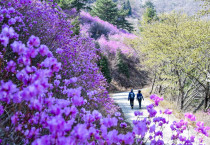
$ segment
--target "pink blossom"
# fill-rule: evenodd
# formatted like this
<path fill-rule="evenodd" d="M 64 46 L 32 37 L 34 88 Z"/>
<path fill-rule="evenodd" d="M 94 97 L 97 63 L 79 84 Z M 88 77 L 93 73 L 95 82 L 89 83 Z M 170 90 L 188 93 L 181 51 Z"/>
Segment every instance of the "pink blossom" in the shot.
<path fill-rule="evenodd" d="M 122 128 L 126 128 L 127 126 L 128 125 L 124 122 L 120 124 L 121 129 Z"/>
<path fill-rule="evenodd" d="M 7 64 L 6 70 L 9 72 L 15 73 L 16 69 L 16 63 L 12 60 L 10 60 Z"/>
<path fill-rule="evenodd" d="M 142 136 L 140 137 L 144 137 L 148 129 L 145 121 L 137 121 L 137 122 L 134 127 L 133 130 L 135 133 L 135 134 L 140 135 Z"/>
<path fill-rule="evenodd" d="M 0 42 L 5 48 L 7 46 L 9 42 L 9 38 L 6 36 L 0 34 Z"/>
<path fill-rule="evenodd" d="M 29 47 L 38 47 L 40 44 L 40 39 L 37 37 L 33 35 L 31 36 L 30 37 L 27 43 L 28 48 Z"/>
<path fill-rule="evenodd" d="M 8 24 L 10 25 L 14 25 L 16 23 L 16 19 L 15 18 L 11 18 L 10 20 L 9 18 Z"/>
<path fill-rule="evenodd" d="M 143 112 L 137 111 L 134 112 L 135 116 L 142 116 L 143 114 Z"/>
<path fill-rule="evenodd" d="M 156 128 L 155 124 L 151 126 L 150 129 L 150 133 L 151 133 L 155 132 L 155 128 Z"/>
<path fill-rule="evenodd" d="M 63 49 L 59 48 L 57 48 L 56 51 L 56 53 L 61 54 L 63 53 Z"/>
<path fill-rule="evenodd" d="M 192 121 L 196 121 L 196 117 L 191 113 L 185 113 L 185 118 L 187 118 L 191 120 Z"/>
<path fill-rule="evenodd" d="M 7 37 L 11 39 L 13 38 L 17 38 L 18 37 L 17 32 L 16 34 L 13 28 L 14 27 L 11 27 L 7 26 L 6 24 L 2 30 L 2 34 L 1 32 L 2 35 Z"/>
<path fill-rule="evenodd" d="M 43 56 L 47 55 L 48 53 L 49 55 L 49 51 L 50 52 L 48 47 L 45 45 L 40 45 L 40 47 L 38 49 L 39 53 Z"/>
<path fill-rule="evenodd" d="M 14 52 L 18 53 L 20 55 L 25 54 L 27 49 L 25 46 L 26 45 L 19 41 L 14 41 L 11 45 L 11 47 L 13 51 Z"/>
<path fill-rule="evenodd" d="M 162 113 L 170 115 L 171 113 L 172 115 L 172 110 L 168 109 L 167 109 Z"/>

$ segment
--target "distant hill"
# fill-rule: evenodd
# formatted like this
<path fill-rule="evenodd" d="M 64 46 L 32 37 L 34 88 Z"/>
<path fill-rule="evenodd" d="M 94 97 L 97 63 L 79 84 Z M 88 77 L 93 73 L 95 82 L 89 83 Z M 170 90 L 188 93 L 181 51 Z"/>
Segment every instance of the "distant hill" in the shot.
<path fill-rule="evenodd" d="M 192 0 L 151 0 L 154 4 L 158 14 L 168 12 L 174 11 L 173 10 L 178 12 L 181 11 L 187 13 L 189 15 L 193 15 L 197 13 L 202 7 L 200 6 L 202 3 L 198 1 Z M 143 6 L 146 0 L 130 0 L 131 6 L 133 10 L 134 14 L 133 16 L 136 17 L 141 17 L 143 10 L 142 6 Z M 127 0 L 120 0 L 121 2 Z"/>
<path fill-rule="evenodd" d="M 197 13 L 198 11 L 202 9 L 202 8 L 201 4 L 203 3 L 198 0 L 149 0 L 154 4 L 158 14 L 163 13 L 167 13 L 173 11 L 180 12 L 180 11 L 188 14 L 189 15 L 193 15 Z M 135 19 L 141 19 L 141 17 L 144 11 L 143 4 L 144 6 L 145 1 L 149 1 L 147 0 L 129 0 L 132 8 L 132 17 Z M 123 4 L 123 3 L 127 1 L 128 0 L 112 0 L 117 3 L 120 8 Z M 92 4 L 97 0 L 89 0 L 89 3 Z"/>

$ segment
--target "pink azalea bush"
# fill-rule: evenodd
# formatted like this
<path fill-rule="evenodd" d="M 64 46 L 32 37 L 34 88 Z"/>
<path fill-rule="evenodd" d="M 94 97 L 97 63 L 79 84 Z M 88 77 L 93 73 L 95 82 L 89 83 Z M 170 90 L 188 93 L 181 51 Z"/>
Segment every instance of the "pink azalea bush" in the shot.
<path fill-rule="evenodd" d="M 98 42 L 99 42 L 101 49 L 104 54 L 108 55 L 108 53 L 116 54 L 118 48 L 119 49 L 122 51 L 123 55 L 124 54 L 137 57 L 137 56 L 133 48 L 127 45 L 125 42 L 126 39 L 132 39 L 136 38 L 136 36 L 123 30 L 118 29 L 116 26 L 100 19 L 101 18 L 91 16 L 89 13 L 82 11 L 80 17 L 80 19 L 82 23 L 81 28 L 84 35 L 86 35 L 88 32 L 90 37 L 91 35 L 91 27 L 92 27 L 97 24 L 99 26 L 95 26 L 94 30 L 97 29 L 99 28 L 97 27 L 101 27 L 100 30 L 102 34 L 98 37 L 96 36 Z"/>
<path fill-rule="evenodd" d="M 111 35 L 112 34 L 116 34 L 121 32 L 123 30 L 120 30 L 114 25 L 100 19 L 101 18 L 91 16 L 89 13 L 82 11 L 80 15 L 81 15 L 80 18 L 82 23 L 86 25 L 86 24 L 90 24 L 90 26 L 94 24 L 94 23 L 98 23 L 102 25 L 106 28 L 107 28 Z"/>
<path fill-rule="evenodd" d="M 136 53 L 133 48 L 132 48 L 124 42 L 125 40 L 125 38 L 130 39 L 135 36 L 133 36 L 128 34 L 127 35 L 123 34 L 120 36 L 120 34 L 115 34 L 117 35 L 109 35 L 109 39 L 107 39 L 107 38 L 103 36 L 98 39 L 98 41 L 100 45 L 101 50 L 104 54 L 109 55 L 109 53 L 114 54 L 116 54 L 117 50 L 120 49 L 122 53 L 126 55 L 127 56 L 132 56 L 137 57 Z"/>

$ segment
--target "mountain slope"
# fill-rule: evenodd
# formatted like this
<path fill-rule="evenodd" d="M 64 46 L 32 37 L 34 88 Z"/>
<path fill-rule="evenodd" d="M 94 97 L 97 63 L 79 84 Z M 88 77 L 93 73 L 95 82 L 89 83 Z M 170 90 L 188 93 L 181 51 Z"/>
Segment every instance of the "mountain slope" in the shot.
<path fill-rule="evenodd" d="M 202 7 L 199 5 L 203 3 L 193 0 L 160 0 L 151 0 L 151 2 L 153 2 L 157 11 L 157 13 L 161 13 L 173 11 L 173 10 L 178 12 L 181 11 L 182 11 L 188 14 L 189 15 L 193 15 L 197 13 Z M 142 0 L 138 1 L 134 0 L 130 0 L 131 6 L 135 15 L 133 16 L 141 16 L 143 11 L 142 7 L 144 4 L 146 0 Z"/>

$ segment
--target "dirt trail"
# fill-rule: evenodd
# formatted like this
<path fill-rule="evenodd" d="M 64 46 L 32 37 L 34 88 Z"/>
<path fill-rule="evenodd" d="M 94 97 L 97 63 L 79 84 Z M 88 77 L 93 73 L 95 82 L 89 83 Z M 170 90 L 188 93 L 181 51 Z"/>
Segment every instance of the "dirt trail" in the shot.
<path fill-rule="evenodd" d="M 136 118 L 135 114 L 134 116 L 134 111 L 138 111 L 136 110 L 143 112 L 143 116 L 141 116 L 142 119 L 149 116 L 146 108 L 147 105 L 152 104 L 152 102 L 149 98 L 145 98 L 143 102 L 142 100 L 142 109 L 139 109 L 138 104 L 138 102 L 135 96 L 134 107 L 132 110 L 129 104 L 128 97 L 128 93 L 130 92 L 121 92 L 119 93 L 110 94 L 114 100 L 119 106 L 122 110 L 122 112 L 123 112 L 127 122 L 129 122 L 133 127 L 133 120 L 137 119 Z M 157 112 L 158 112 L 157 116 L 165 117 L 168 121 L 169 119 L 169 123 L 165 128 L 163 132 L 163 138 L 164 142 L 168 145 L 170 145 L 172 144 L 171 139 L 172 132 L 170 128 L 170 123 L 171 125 L 173 121 L 179 121 L 179 119 L 178 119 L 173 115 L 167 116 L 169 115 L 163 115 L 159 113 L 161 109 L 162 110 L 164 110 L 167 108 L 157 107 L 156 108 Z M 195 140 L 198 141 L 198 138 L 200 138 L 200 136 L 196 135 L 196 133 L 193 128 L 192 126 L 189 130 L 189 132 L 187 131 L 184 132 L 184 136 L 188 136 L 188 134 L 197 136 Z M 210 145 L 210 138 L 206 138 L 205 137 L 204 142 L 206 145 Z M 134 90 L 134 93 L 137 94 L 137 90 Z M 150 144 L 149 140 L 146 144 Z M 194 144 L 196 145 L 196 143 Z"/>

